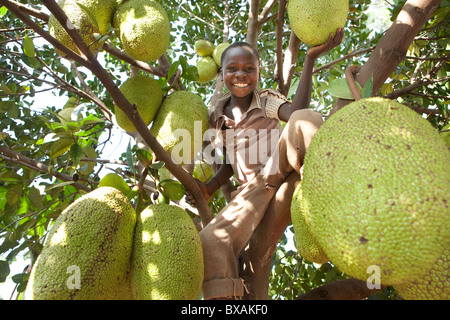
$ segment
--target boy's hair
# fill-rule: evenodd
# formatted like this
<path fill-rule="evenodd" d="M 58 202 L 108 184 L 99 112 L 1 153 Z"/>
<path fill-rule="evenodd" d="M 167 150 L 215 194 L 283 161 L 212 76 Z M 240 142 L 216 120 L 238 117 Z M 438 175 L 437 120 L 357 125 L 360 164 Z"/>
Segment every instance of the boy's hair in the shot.
<path fill-rule="evenodd" d="M 259 63 L 260 58 L 258 50 L 255 48 L 250 44 L 248 42 L 240 41 L 241 42 L 236 42 L 227 47 L 222 54 L 221 59 L 221 66 L 223 66 L 223 62 L 226 55 L 230 49 L 238 47 L 246 47 L 250 49 L 251 51 L 256 57 Z"/>

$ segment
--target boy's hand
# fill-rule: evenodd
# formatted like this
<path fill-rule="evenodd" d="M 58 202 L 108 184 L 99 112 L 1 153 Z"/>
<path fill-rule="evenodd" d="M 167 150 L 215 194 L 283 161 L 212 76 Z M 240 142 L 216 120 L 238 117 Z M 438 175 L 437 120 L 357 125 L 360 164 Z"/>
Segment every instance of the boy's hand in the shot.
<path fill-rule="evenodd" d="M 210 195 L 208 190 L 206 184 L 197 179 L 195 179 L 201 191 L 205 197 L 206 201 L 207 200 L 209 199 L 211 195 Z M 196 201 L 194 197 L 189 193 L 186 190 L 185 194 L 185 198 L 187 203 L 190 205 L 195 207 L 196 203 Z"/>
<path fill-rule="evenodd" d="M 332 33 L 331 32 L 328 41 L 320 45 L 313 47 L 308 50 L 307 55 L 311 58 L 316 59 L 321 55 L 326 53 L 337 46 L 342 42 L 344 35 L 344 29 L 342 28 L 338 28 L 335 33 L 334 38 Z"/>

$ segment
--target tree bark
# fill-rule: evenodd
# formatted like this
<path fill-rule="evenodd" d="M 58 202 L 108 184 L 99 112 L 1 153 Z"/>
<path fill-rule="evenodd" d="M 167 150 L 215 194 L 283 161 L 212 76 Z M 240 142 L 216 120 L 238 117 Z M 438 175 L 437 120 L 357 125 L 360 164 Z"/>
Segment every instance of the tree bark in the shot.
<path fill-rule="evenodd" d="M 323 285 L 299 296 L 296 300 L 361 300 L 366 298 L 381 289 L 369 289 L 366 282 L 351 278 L 349 279 L 341 280 Z"/>
<path fill-rule="evenodd" d="M 417 34 L 425 23 L 440 4 L 442 0 L 408 0 L 403 7 L 397 18 L 377 45 L 369 59 L 359 70 L 359 72 L 355 75 L 355 79 L 362 87 L 373 73 L 373 88 L 372 95 L 375 95 L 389 76 L 394 72 L 398 65 L 405 57 L 408 49 Z M 338 99 L 333 107 L 332 114 L 352 102 L 352 100 Z"/>

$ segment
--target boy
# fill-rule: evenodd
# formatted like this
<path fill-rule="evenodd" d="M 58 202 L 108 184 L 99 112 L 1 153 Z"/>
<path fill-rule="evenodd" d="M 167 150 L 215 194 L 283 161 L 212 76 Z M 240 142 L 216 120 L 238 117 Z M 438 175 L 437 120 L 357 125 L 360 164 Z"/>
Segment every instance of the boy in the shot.
<path fill-rule="evenodd" d="M 203 248 L 205 268 L 204 272 L 203 295 L 204 299 L 240 299 L 244 294 L 244 283 L 238 274 L 237 257 L 249 240 L 262 218 L 275 192 L 292 170 L 300 172 L 306 150 L 312 138 L 323 121 L 320 114 L 308 109 L 311 96 L 313 66 L 316 59 L 339 44 L 343 37 L 343 29 L 338 29 L 335 36 L 331 35 L 326 43 L 309 49 L 305 58 L 304 66 L 299 85 L 292 102 L 274 90 L 259 90 L 259 56 L 257 50 L 247 43 L 241 42 L 230 45 L 222 55 L 222 75 L 224 83 L 229 92 L 223 95 L 210 109 L 210 126 L 216 129 L 218 139 L 223 142 L 226 160 L 207 184 L 197 181 L 206 199 L 207 199 L 234 174 L 240 185 L 225 208 L 200 232 Z M 285 121 L 286 125 L 281 133 L 280 120 Z M 188 196 L 188 201 L 194 203 L 192 197 Z"/>

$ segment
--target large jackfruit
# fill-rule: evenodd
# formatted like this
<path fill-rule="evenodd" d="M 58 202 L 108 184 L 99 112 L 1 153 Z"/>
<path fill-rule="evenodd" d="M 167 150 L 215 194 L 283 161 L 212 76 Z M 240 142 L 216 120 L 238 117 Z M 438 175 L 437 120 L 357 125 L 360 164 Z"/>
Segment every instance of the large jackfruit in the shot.
<path fill-rule="evenodd" d="M 94 54 L 98 52 L 104 42 L 97 39 L 107 32 L 111 24 L 116 5 L 115 0 L 61 0 L 57 3 L 65 13 L 75 28 L 80 34 L 86 44 Z M 80 52 L 73 42 L 71 38 L 52 13 L 48 22 L 50 34 L 67 47 L 76 53 Z M 58 50 L 56 50 L 57 53 L 64 56 L 64 54 Z M 93 18 L 96 22 L 92 21 Z"/>
<path fill-rule="evenodd" d="M 119 88 L 131 104 L 136 105 L 136 109 L 142 119 L 146 125 L 149 125 L 154 118 L 161 104 L 163 96 L 163 92 L 157 80 L 145 75 L 139 75 L 127 79 Z M 124 130 L 130 132 L 135 132 L 136 129 L 129 118 L 125 114 L 117 105 L 114 106 L 114 112 L 117 124 Z"/>
<path fill-rule="evenodd" d="M 152 61 L 158 59 L 164 54 L 168 47 L 170 42 L 170 31 L 171 27 L 169 19 L 166 12 L 159 2 L 152 0 L 131 0 L 119 3 L 113 19 L 113 26 L 119 30 L 119 37 L 123 50 L 128 54 L 135 59 L 145 61 Z"/>
<path fill-rule="evenodd" d="M 201 291 L 204 270 L 202 244 L 195 225 L 187 213 L 179 207 L 167 204 L 153 204 L 142 211 L 137 223 L 134 243 L 131 279 L 131 285 L 134 298 L 138 300 L 191 300 L 198 299 Z"/>
<path fill-rule="evenodd" d="M 50 231 L 43 248 L 34 265 L 28 282 L 25 294 L 25 299 L 44 300 L 91 300 L 132 299 L 130 284 L 130 277 L 132 246 L 136 219 L 136 213 L 123 194 L 115 188 L 107 187 L 101 187 L 81 197 L 64 210 L 56 220 Z"/>
<path fill-rule="evenodd" d="M 301 182 L 297 185 L 292 198 L 291 207 L 291 216 L 294 232 L 295 245 L 300 255 L 309 261 L 320 264 L 328 262 L 329 260 L 312 235 L 309 229 L 310 220 L 305 220 L 308 218 L 307 211 L 308 213 L 307 203 L 303 200 L 302 193 L 302 185 Z"/>
<path fill-rule="evenodd" d="M 163 102 L 155 117 L 151 127 L 151 132 L 162 146 L 172 157 L 178 164 L 190 164 L 196 153 L 201 150 L 203 141 L 203 135 L 208 128 L 208 110 L 201 97 L 198 95 L 188 91 L 177 91 L 170 94 Z"/>
<path fill-rule="evenodd" d="M 450 248 L 448 247 L 444 249 L 442 254 L 435 262 L 428 273 L 425 274 L 421 279 L 411 282 L 394 286 L 395 290 L 406 300 L 450 300 L 450 277 L 449 273 L 450 269 Z"/>
<path fill-rule="evenodd" d="M 309 209 L 310 231 L 333 264 L 350 276 L 366 281 L 370 275 L 367 270 L 376 270 L 378 266 L 381 285 L 393 285 L 416 280 L 425 275 L 450 241 L 450 218 L 449 214 L 450 196 L 450 153 L 443 140 L 429 122 L 407 107 L 397 102 L 380 98 L 368 98 L 351 103 L 331 116 L 320 128 L 314 137 L 305 156 L 302 185 L 303 195 Z"/>
<path fill-rule="evenodd" d="M 335 34 L 336 29 L 344 27 L 347 19 L 349 4 L 349 0 L 290 0 L 287 6 L 287 10 L 291 28 L 300 40 L 309 45 L 316 46 L 326 42 L 330 34 L 331 33 Z"/>

